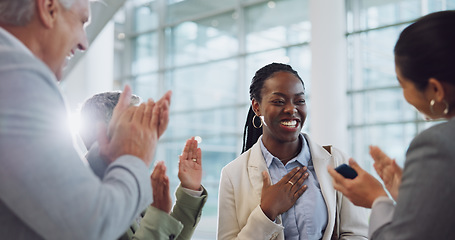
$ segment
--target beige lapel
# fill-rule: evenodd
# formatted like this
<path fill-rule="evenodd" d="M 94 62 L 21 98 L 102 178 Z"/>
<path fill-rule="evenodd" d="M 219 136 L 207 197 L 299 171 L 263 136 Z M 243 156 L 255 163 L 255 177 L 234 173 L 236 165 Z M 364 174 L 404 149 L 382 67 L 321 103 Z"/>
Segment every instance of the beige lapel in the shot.
<path fill-rule="evenodd" d="M 255 144 L 254 144 L 250 151 L 251 151 L 250 156 L 248 160 L 248 172 L 249 178 L 253 188 L 253 190 L 256 196 L 260 199 L 263 185 L 262 174 L 263 171 L 268 171 L 268 169 L 264 158 L 263 157 L 261 150 L 259 141 Z"/>
<path fill-rule="evenodd" d="M 334 165 L 332 157 L 330 153 L 325 149 L 321 146 L 314 142 L 312 142 L 308 135 L 304 134 L 310 148 L 313 164 L 316 173 L 317 179 L 320 185 L 321 191 L 327 206 L 328 214 L 328 222 L 327 229 L 333 229 L 335 221 L 336 209 L 336 192 L 332 184 L 332 179 L 327 170 L 327 166 L 329 165 L 333 166 Z"/>
<path fill-rule="evenodd" d="M 266 163 L 261 150 L 259 141 L 251 147 L 250 157 L 248 159 L 248 175 L 253 189 L 254 195 L 258 200 L 259 204 L 260 202 L 263 184 L 262 176 L 262 172 L 268 170 Z M 277 223 L 282 223 L 281 215 L 278 215 L 277 219 Z M 283 234 L 278 235 L 278 239 L 284 239 Z"/>

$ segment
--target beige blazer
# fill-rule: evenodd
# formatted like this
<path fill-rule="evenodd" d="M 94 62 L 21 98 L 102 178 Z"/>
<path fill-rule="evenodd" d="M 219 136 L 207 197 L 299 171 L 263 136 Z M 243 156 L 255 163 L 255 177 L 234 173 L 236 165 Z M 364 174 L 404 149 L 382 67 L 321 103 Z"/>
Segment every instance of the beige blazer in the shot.
<path fill-rule="evenodd" d="M 262 172 L 268 169 L 260 147 L 260 143 L 256 143 L 253 147 L 231 162 L 222 169 L 219 193 L 218 221 L 217 238 L 221 240 L 242 239 L 271 239 L 284 240 L 284 233 L 280 214 L 274 223 L 264 214 L 259 206 L 263 182 L 262 177 Z M 332 179 L 327 170 L 327 166 L 337 166 L 349 160 L 341 151 L 331 147 L 323 147 L 313 142 L 305 133 L 304 135 L 309 145 L 314 167 L 328 211 L 328 223 L 322 240 L 339 239 L 366 239 L 368 228 L 368 219 L 369 211 L 364 208 L 357 207 L 333 188 Z"/>

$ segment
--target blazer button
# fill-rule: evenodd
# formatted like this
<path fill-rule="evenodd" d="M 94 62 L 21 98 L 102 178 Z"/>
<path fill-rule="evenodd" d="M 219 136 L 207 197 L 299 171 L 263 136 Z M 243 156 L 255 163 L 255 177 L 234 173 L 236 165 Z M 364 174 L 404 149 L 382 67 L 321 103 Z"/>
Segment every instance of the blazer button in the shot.
<path fill-rule="evenodd" d="M 175 235 L 174 234 L 170 234 L 172 235 L 169 235 L 169 240 L 174 240 L 175 239 Z"/>

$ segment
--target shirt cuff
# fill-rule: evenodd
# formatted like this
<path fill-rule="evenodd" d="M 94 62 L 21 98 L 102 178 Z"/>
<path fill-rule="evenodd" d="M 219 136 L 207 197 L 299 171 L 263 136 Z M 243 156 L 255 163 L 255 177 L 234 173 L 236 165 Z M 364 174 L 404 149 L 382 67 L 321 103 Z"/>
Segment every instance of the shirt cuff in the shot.
<path fill-rule="evenodd" d="M 202 190 L 194 190 L 183 187 L 181 187 L 184 192 L 189 195 L 193 197 L 199 197 L 201 196 L 203 192 L 203 188 L 201 187 L 200 189 Z"/>
<path fill-rule="evenodd" d="M 385 196 L 381 196 L 376 199 L 373 203 L 370 218 L 370 220 L 368 237 L 370 240 L 375 231 L 382 227 L 384 225 L 392 221 L 393 216 L 395 208 L 394 201 L 389 198 Z"/>

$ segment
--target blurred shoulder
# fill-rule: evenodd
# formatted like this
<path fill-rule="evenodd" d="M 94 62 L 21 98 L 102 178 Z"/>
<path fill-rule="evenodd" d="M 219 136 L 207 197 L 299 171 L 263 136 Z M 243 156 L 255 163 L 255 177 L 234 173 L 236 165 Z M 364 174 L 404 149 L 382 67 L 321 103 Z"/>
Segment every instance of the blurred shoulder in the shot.
<path fill-rule="evenodd" d="M 415 137 L 411 144 L 411 145 L 416 143 L 425 142 L 437 142 L 446 141 L 450 139 L 455 139 L 455 117 L 450 120 L 433 126 L 423 131 Z"/>
<path fill-rule="evenodd" d="M 406 156 L 407 160 L 405 165 L 409 165 L 409 162 L 420 161 L 425 161 L 429 159 L 435 160 L 437 159 L 445 161 L 444 159 L 453 159 L 453 155 L 455 155 L 455 149 L 454 145 L 455 139 L 455 118 L 446 122 L 438 124 L 427 129 L 422 132 L 415 137 L 412 141 L 407 151 Z"/>

